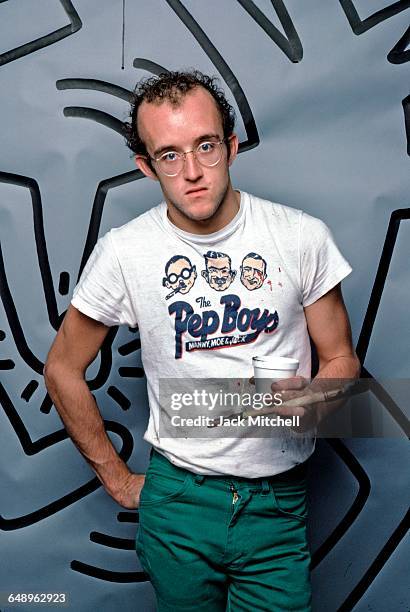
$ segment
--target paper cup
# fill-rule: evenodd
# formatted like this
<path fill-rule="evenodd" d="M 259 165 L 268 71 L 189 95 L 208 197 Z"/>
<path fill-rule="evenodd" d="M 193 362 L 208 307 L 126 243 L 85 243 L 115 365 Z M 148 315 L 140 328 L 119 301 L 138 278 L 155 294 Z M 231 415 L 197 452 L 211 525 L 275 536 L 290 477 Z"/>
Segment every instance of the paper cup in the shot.
<path fill-rule="evenodd" d="M 276 380 L 288 378 L 295 376 L 299 366 L 299 361 L 296 359 L 277 356 L 267 356 L 265 357 L 253 357 L 252 361 L 254 369 L 255 386 L 258 393 L 272 393 L 271 384 Z"/>

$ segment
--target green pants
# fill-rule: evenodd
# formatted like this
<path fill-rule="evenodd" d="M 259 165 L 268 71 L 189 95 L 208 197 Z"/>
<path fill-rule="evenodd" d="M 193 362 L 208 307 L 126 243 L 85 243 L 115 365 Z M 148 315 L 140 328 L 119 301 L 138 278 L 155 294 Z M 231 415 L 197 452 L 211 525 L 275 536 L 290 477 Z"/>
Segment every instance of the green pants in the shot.
<path fill-rule="evenodd" d="M 154 450 L 141 494 L 139 512 L 140 521 L 136 549 L 142 566 L 149 576 L 155 591 L 159 612 L 254 612 L 258 611 L 275 612 L 299 611 L 306 612 L 311 610 L 311 594 L 309 573 L 310 557 L 306 539 L 306 462 L 283 474 L 267 478 L 249 479 L 226 476 L 201 476 L 175 466 Z"/>

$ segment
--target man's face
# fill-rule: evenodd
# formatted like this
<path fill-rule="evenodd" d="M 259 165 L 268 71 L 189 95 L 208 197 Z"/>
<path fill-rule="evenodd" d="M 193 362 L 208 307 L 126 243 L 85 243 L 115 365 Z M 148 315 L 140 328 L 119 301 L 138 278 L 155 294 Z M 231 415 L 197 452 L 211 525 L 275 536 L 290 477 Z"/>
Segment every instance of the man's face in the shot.
<path fill-rule="evenodd" d="M 164 285 L 169 289 L 174 290 L 178 289 L 179 294 L 187 294 L 194 284 L 197 276 L 195 268 L 190 265 L 186 259 L 181 258 L 170 265 L 168 269 L 168 273 L 164 280 Z"/>
<path fill-rule="evenodd" d="M 264 262 L 261 260 L 248 257 L 243 260 L 241 268 L 241 282 L 247 289 L 252 291 L 261 287 L 267 275 L 264 272 Z"/>
<path fill-rule="evenodd" d="M 203 87 L 196 87 L 181 98 L 179 106 L 174 106 L 168 101 L 159 104 L 143 102 L 138 110 L 138 126 L 141 137 L 151 158 L 157 158 L 166 151 L 184 152 L 193 150 L 202 142 L 209 140 L 219 141 L 224 137 L 221 117 L 213 97 Z M 169 177 L 160 172 L 157 161 L 151 162 L 160 184 L 169 209 L 176 209 L 181 216 L 194 221 L 203 221 L 213 217 L 224 199 L 230 184 L 228 167 L 235 156 L 235 150 L 228 164 L 227 144 L 222 144 L 222 157 L 218 164 L 212 167 L 204 167 L 196 159 L 193 153 L 188 153 L 183 168 L 177 176 Z M 237 143 L 236 135 L 232 140 Z"/>
<path fill-rule="evenodd" d="M 202 271 L 203 276 L 210 286 L 212 288 L 218 291 L 222 291 L 228 288 L 235 278 L 236 272 L 232 271 L 228 257 L 221 257 L 215 259 L 209 258 L 207 261 L 206 270 Z"/>

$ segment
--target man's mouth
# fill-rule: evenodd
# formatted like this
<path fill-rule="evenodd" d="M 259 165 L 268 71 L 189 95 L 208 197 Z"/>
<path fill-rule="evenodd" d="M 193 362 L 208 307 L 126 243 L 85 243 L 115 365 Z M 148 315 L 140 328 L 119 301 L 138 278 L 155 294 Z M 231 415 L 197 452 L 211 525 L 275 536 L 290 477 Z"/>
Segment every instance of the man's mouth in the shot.
<path fill-rule="evenodd" d="M 199 195 L 203 193 L 208 189 L 204 187 L 198 187 L 187 191 L 186 194 L 187 195 L 195 195 L 195 194 Z"/>

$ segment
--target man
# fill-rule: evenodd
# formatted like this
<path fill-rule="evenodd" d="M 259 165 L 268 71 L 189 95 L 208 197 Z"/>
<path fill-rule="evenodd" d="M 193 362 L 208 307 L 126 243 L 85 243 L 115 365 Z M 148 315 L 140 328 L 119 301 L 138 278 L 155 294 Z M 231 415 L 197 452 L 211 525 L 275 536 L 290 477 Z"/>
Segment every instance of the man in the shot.
<path fill-rule="evenodd" d="M 244 286 L 251 291 L 260 288 L 263 284 L 267 276 L 266 271 L 266 261 L 258 254 L 251 252 L 246 255 L 243 260 L 241 266 L 241 281 Z"/>
<path fill-rule="evenodd" d="M 203 277 L 209 285 L 209 286 L 217 291 L 223 291 L 228 288 L 233 281 L 237 273 L 231 269 L 231 260 L 229 256 L 221 252 L 209 251 L 204 256 L 206 269 L 201 272 Z"/>
<path fill-rule="evenodd" d="M 47 388 L 74 442 L 95 471 L 109 494 L 124 507 L 139 509 L 138 555 L 154 586 L 160 611 L 234 611 L 279 610 L 310 611 L 309 554 L 306 539 L 306 463 L 314 448 L 314 440 L 304 436 L 281 443 L 277 438 L 170 438 L 160 436 L 160 379 L 213 378 L 248 378 L 252 373 L 252 356 L 274 354 L 299 359 L 299 376 L 287 382 L 288 388 L 301 389 L 311 370 L 310 335 L 317 349 L 321 378 L 349 378 L 357 376 L 359 363 L 352 347 L 350 328 L 339 285 L 351 269 L 338 250 L 325 224 L 301 211 L 269 202 L 233 189 L 229 172 L 238 150 L 233 111 L 212 79 L 197 72 L 184 73 L 172 72 L 142 82 L 136 89 L 127 141 L 143 174 L 159 182 L 165 201 L 121 227 L 112 229 L 97 242 L 73 294 L 72 302 L 48 356 L 45 371 Z M 151 417 L 144 437 L 154 448 L 147 475 L 133 474 L 119 457 L 104 430 L 103 421 L 84 379 L 86 368 L 93 361 L 111 325 L 139 326 Z M 200 266 L 205 251 L 214 265 L 223 258 L 228 274 L 223 285 L 212 286 L 208 275 L 198 279 L 182 297 L 178 291 L 167 301 L 161 270 L 177 253 L 193 266 Z M 251 256 L 257 268 L 262 260 L 269 262 L 269 280 L 254 292 L 232 275 L 231 268 L 248 261 L 256 246 L 261 259 Z M 217 352 L 210 341 L 219 337 Z M 305 407 L 294 409 L 303 416 Z"/>

